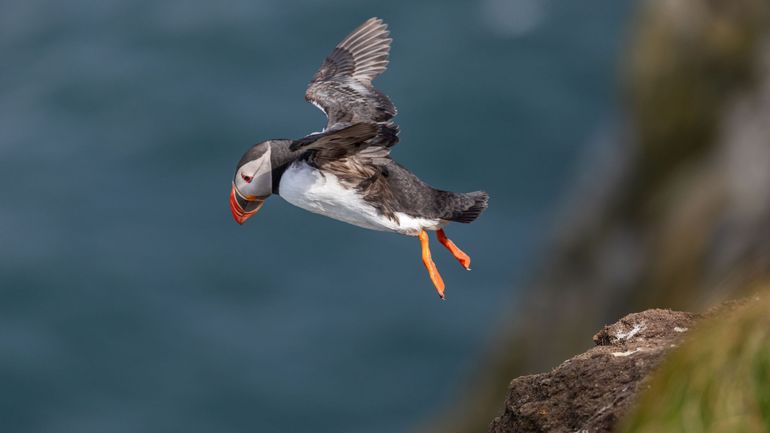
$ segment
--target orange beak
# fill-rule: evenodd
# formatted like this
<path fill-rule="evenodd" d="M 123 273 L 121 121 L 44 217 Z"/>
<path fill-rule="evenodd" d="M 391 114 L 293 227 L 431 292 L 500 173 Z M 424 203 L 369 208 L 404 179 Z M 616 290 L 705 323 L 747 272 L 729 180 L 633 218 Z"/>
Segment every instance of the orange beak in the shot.
<path fill-rule="evenodd" d="M 241 224 L 257 213 L 264 203 L 265 199 L 261 199 L 241 196 L 236 190 L 233 184 L 231 191 L 229 203 L 232 214 L 235 221 Z"/>

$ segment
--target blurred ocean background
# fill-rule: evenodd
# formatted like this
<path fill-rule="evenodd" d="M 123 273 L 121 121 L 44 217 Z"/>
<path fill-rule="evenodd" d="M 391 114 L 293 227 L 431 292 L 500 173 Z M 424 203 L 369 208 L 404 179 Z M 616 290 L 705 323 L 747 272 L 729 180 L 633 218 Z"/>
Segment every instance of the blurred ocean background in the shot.
<path fill-rule="evenodd" d="M 611 127 L 618 89 L 617 72 L 632 5 L 625 1 L 504 0 L 392 2 L 240 0 L 212 1 L 16 1 L 0 5 L 0 370 L 0 430 L 4 432 L 390 432 L 414 429 L 456 398 L 516 297 L 556 224 L 556 214 L 574 178 L 581 155 Z M 375 82 L 398 106 L 401 141 L 392 156 L 436 187 L 460 191 L 483 189 L 491 193 L 490 209 L 474 224 L 449 226 L 448 235 L 473 258 L 473 272 L 466 272 L 433 240 L 434 256 L 447 284 L 447 301 L 440 302 L 422 266 L 418 240 L 364 230 L 304 212 L 274 197 L 243 227 L 232 221 L 227 201 L 234 165 L 250 144 L 270 138 L 296 138 L 324 127 L 324 115 L 303 100 L 305 86 L 327 53 L 352 29 L 373 15 L 389 23 L 394 40 L 389 70 Z"/>

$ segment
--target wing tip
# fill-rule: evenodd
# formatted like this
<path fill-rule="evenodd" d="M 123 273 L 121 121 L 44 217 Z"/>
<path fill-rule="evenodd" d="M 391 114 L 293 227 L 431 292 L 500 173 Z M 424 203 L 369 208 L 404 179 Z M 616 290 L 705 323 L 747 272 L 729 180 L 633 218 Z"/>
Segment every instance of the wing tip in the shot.
<path fill-rule="evenodd" d="M 384 27 L 387 28 L 387 23 L 385 23 L 383 19 L 379 18 L 380 17 L 373 16 L 366 20 L 361 26 L 365 25 L 375 23 Z"/>
<path fill-rule="evenodd" d="M 371 17 L 356 28 L 341 41 L 336 47 L 343 48 L 353 45 L 362 39 L 373 38 L 377 40 L 387 39 L 390 34 L 387 24 L 381 19 L 377 17 Z"/>

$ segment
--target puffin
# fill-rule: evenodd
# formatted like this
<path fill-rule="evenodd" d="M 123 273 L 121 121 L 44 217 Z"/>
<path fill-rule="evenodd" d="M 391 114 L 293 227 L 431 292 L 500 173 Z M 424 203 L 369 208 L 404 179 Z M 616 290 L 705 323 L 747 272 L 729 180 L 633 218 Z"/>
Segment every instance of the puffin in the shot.
<path fill-rule="evenodd" d="M 427 231 L 435 232 L 437 239 L 465 269 L 470 270 L 471 258 L 447 237 L 443 227 L 452 222 L 471 223 L 487 208 L 489 195 L 483 191 L 457 193 L 433 188 L 390 157 L 391 150 L 399 141 L 399 129 L 394 121 L 397 111 L 390 98 L 373 86 L 372 81 L 387 69 L 391 40 L 387 25 L 377 17 L 367 20 L 341 41 L 325 59 L 307 87 L 304 98 L 326 114 L 327 122 L 323 130 L 298 139 L 271 139 L 255 144 L 244 153 L 236 165 L 229 201 L 232 214 L 237 223 L 242 224 L 258 212 L 270 195 L 277 195 L 296 207 L 363 228 L 415 237 L 420 240 L 422 261 L 440 298 L 445 298 L 445 285 L 431 256 Z"/>

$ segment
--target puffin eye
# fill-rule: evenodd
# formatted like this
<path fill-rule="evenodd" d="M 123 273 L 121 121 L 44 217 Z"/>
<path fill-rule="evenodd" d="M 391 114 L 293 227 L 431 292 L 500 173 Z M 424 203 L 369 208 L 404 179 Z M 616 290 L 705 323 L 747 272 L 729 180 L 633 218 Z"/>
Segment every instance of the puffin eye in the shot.
<path fill-rule="evenodd" d="M 251 183 L 253 179 L 253 177 L 245 174 L 241 174 L 242 179 L 248 183 Z"/>

